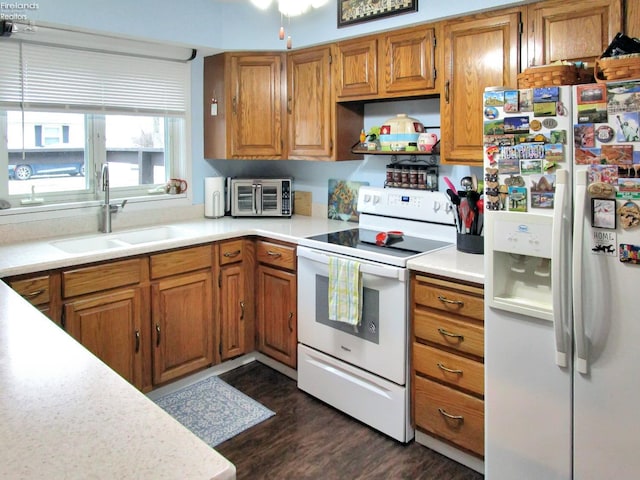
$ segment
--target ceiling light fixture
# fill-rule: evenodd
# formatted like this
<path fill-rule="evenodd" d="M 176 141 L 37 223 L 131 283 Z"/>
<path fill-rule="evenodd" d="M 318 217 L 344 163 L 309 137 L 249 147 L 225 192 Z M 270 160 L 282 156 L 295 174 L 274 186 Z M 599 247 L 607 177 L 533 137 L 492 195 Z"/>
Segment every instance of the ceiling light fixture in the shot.
<path fill-rule="evenodd" d="M 279 31 L 279 39 L 283 41 L 285 37 L 284 18 L 285 17 L 289 18 L 300 15 L 306 12 L 311 8 L 318 8 L 326 4 L 329 0 L 276 0 L 277 2 L 278 9 L 281 15 L 281 25 Z M 259 9 L 266 10 L 271 4 L 273 0 L 251 0 L 251 3 Z M 291 36 L 287 36 L 287 48 L 292 49 L 292 43 Z"/>

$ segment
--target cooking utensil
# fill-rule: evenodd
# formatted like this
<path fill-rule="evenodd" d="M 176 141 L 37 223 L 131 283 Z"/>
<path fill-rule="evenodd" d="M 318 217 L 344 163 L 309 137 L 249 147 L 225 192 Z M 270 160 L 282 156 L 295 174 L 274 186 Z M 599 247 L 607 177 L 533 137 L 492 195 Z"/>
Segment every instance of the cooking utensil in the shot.
<path fill-rule="evenodd" d="M 471 176 L 466 176 L 462 178 L 460 183 L 463 188 L 465 191 L 469 191 L 473 189 L 473 180 Z M 476 184 L 477 186 L 477 181 Z"/>
<path fill-rule="evenodd" d="M 477 204 L 480 198 L 480 194 L 474 190 L 468 191 L 466 196 L 469 207 L 472 213 L 472 221 L 470 227 L 470 233 L 473 235 L 477 235 L 477 231 L 478 213 L 479 210 Z"/>
<path fill-rule="evenodd" d="M 470 232 L 473 219 L 473 215 L 468 202 L 468 199 L 462 198 L 460 203 L 459 210 L 459 214 L 461 221 L 462 233 L 468 233 Z"/>
<path fill-rule="evenodd" d="M 448 188 L 446 192 L 450 199 L 454 207 L 454 219 L 456 224 L 456 228 L 458 232 L 462 232 L 462 223 L 459 208 L 461 200 L 459 195 L 456 193 L 454 189 Z"/>
<path fill-rule="evenodd" d="M 451 180 L 446 176 L 443 177 L 443 178 L 448 187 L 450 188 L 452 192 L 456 192 L 457 190 L 455 186 Z"/>

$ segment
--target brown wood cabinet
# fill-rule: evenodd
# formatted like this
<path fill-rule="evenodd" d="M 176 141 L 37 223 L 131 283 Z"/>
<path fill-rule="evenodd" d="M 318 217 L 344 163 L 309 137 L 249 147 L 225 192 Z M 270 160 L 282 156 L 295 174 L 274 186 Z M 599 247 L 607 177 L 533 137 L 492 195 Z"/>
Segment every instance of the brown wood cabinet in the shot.
<path fill-rule="evenodd" d="M 153 333 L 153 384 L 158 385 L 201 369 L 213 364 L 214 322 L 213 288 L 212 284 L 213 246 L 205 245 L 157 254 L 150 256 L 151 288 L 152 297 L 151 308 L 151 321 Z"/>
<path fill-rule="evenodd" d="M 9 286 L 17 292 L 33 305 L 37 307 L 40 311 L 60 326 L 60 275 L 58 272 L 42 273 L 31 274 L 12 277 L 5 279 Z"/>
<path fill-rule="evenodd" d="M 419 26 L 376 35 L 338 42 L 337 47 L 336 78 L 337 97 L 339 101 L 421 96 L 439 93 L 436 72 L 436 29 L 432 26 Z"/>
<path fill-rule="evenodd" d="M 484 89 L 489 86 L 516 86 L 520 60 L 520 33 L 521 15 L 518 9 L 510 9 L 446 21 L 443 27 L 444 45 L 444 69 L 443 90 L 440 100 L 441 126 L 441 163 L 456 164 L 482 165 L 482 149 L 483 129 L 482 106 Z"/>
<path fill-rule="evenodd" d="M 277 243 L 264 240 L 256 240 L 257 272 L 257 286 L 256 311 L 258 347 L 259 351 L 293 368 L 297 367 L 297 294 L 296 261 L 295 245 Z"/>
<path fill-rule="evenodd" d="M 288 159 L 339 160 L 361 159 L 362 155 L 354 155 L 351 151 L 350 147 L 358 137 L 363 125 L 363 106 L 358 104 L 348 105 L 336 104 L 334 96 L 334 85 L 332 69 L 333 46 L 322 46 L 292 52 L 287 55 L 287 79 L 288 153 Z"/>
<path fill-rule="evenodd" d="M 143 258 L 137 258 L 112 262 L 62 271 L 62 326 L 72 336 L 124 378 L 138 388 L 144 390 L 147 386 L 143 370 L 146 349 L 143 344 L 149 341 L 148 330 L 148 311 L 145 307 L 148 300 L 147 271 L 147 261 Z"/>
<path fill-rule="evenodd" d="M 253 242 L 247 239 L 239 239 L 219 243 L 216 247 L 219 269 L 218 275 L 220 332 L 219 354 L 222 361 L 250 352 L 255 349 L 254 334 L 254 312 L 255 308 L 253 280 L 254 253 Z"/>
<path fill-rule="evenodd" d="M 265 52 L 238 53 L 234 51 L 204 58 L 204 154 L 207 159 L 279 159 L 286 158 L 285 97 L 286 82 L 285 67 L 285 57 L 283 53 Z M 214 100 L 216 112 L 212 112 Z"/>
<path fill-rule="evenodd" d="M 416 428 L 427 434 L 461 449 L 478 457 L 484 456 L 484 368 L 483 287 L 430 277 L 414 273 L 411 280 L 412 334 L 411 366 L 412 372 L 412 417 Z"/>
<path fill-rule="evenodd" d="M 545 65 L 561 60 L 589 62 L 592 66 L 594 60 L 600 56 L 617 33 L 623 30 L 623 0 L 554 0 L 535 3 L 527 7 L 528 24 L 527 29 L 528 50 L 526 66 Z"/>

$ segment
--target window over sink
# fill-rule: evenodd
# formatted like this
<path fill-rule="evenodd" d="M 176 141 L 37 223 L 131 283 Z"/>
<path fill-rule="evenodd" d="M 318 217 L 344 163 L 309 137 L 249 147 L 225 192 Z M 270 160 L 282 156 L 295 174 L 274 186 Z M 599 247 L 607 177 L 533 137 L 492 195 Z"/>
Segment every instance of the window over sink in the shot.
<path fill-rule="evenodd" d="M 0 168 L 7 168 L 7 176 L 0 183 L 0 198 L 9 200 L 12 207 L 29 206 L 38 203 L 53 205 L 95 201 L 101 197 L 99 179 L 102 163 L 109 162 L 111 198 L 148 196 L 161 188 L 170 177 L 186 176 L 185 160 L 188 140 L 186 121 L 188 113 L 190 80 L 188 60 L 192 50 L 181 48 L 175 58 L 166 58 L 165 46 L 110 39 L 96 35 L 57 31 L 45 28 L 41 35 L 38 29 L 0 39 L 0 136 Z M 35 197 L 43 201 L 28 202 Z"/>

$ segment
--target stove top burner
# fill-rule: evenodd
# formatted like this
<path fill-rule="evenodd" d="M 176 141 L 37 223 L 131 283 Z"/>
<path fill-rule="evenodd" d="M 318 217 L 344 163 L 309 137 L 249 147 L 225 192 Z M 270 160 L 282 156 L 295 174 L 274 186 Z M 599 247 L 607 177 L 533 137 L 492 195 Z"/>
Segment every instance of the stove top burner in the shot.
<path fill-rule="evenodd" d="M 450 245 L 450 243 L 442 241 L 416 237 L 406 236 L 393 240 L 382 246 L 376 245 L 376 235 L 381 232 L 377 231 L 359 228 L 352 229 L 313 236 L 308 239 L 331 244 L 384 254 L 403 258 L 430 251 Z"/>

